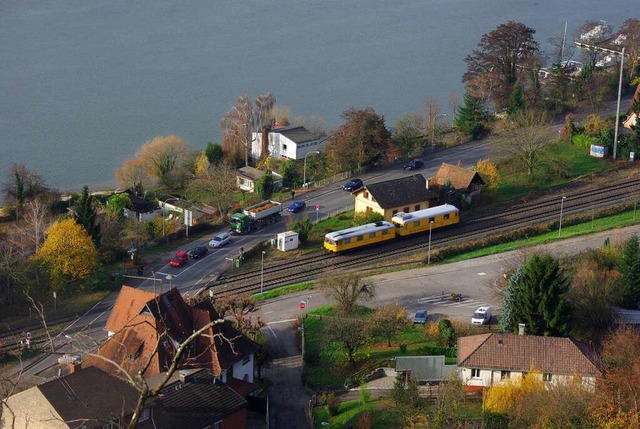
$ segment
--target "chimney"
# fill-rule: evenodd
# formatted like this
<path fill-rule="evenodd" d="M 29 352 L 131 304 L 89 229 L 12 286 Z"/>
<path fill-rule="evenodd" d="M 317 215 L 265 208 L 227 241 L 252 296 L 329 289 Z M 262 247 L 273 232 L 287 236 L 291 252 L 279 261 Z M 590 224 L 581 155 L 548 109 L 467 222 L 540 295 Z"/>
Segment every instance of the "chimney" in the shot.
<path fill-rule="evenodd" d="M 82 364 L 80 363 L 69 363 L 69 368 L 68 366 L 69 372 L 70 374 L 74 373 L 78 371 L 82 368 Z"/>
<path fill-rule="evenodd" d="M 518 335 L 522 336 L 525 335 L 525 324 L 523 323 L 519 323 L 518 326 Z"/>
<path fill-rule="evenodd" d="M 269 155 L 268 150 L 268 136 L 270 128 L 271 127 L 265 126 L 262 129 L 261 148 L 261 152 L 260 157 L 263 158 L 267 157 Z"/>

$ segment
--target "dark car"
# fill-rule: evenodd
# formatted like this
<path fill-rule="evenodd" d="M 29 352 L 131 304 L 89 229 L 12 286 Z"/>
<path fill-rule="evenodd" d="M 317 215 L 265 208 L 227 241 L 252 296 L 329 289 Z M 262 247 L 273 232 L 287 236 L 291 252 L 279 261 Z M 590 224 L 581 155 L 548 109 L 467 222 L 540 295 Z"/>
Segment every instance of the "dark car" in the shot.
<path fill-rule="evenodd" d="M 198 259 L 204 256 L 208 253 L 208 249 L 206 246 L 200 245 L 195 247 L 189 251 L 189 254 L 192 259 Z"/>
<path fill-rule="evenodd" d="M 358 178 L 355 178 L 348 181 L 348 182 L 343 185 L 343 190 L 347 191 L 352 192 L 361 188 L 364 186 L 362 180 Z"/>
<path fill-rule="evenodd" d="M 294 200 L 292 204 L 287 207 L 287 210 L 290 212 L 296 213 L 305 209 L 306 205 L 305 201 Z"/>
<path fill-rule="evenodd" d="M 424 166 L 424 162 L 419 159 L 415 159 L 408 162 L 404 165 L 404 169 L 407 170 L 414 170 L 422 168 Z"/>
<path fill-rule="evenodd" d="M 425 310 L 421 310 L 416 312 L 413 318 L 413 323 L 416 324 L 416 323 L 425 325 L 427 321 L 427 311 Z"/>
<path fill-rule="evenodd" d="M 187 263 L 189 256 L 187 252 L 185 251 L 178 251 L 174 257 L 170 259 L 170 265 L 173 267 L 180 267 Z"/>

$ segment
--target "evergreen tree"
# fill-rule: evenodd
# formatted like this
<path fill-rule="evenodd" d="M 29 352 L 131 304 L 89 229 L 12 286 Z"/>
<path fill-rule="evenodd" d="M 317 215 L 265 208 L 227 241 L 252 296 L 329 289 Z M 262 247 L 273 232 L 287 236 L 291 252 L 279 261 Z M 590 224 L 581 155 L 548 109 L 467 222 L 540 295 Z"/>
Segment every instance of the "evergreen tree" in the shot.
<path fill-rule="evenodd" d="M 267 170 L 260 178 L 255 184 L 255 192 L 259 195 L 261 199 L 270 199 L 274 191 L 274 187 L 273 176 L 271 172 Z"/>
<path fill-rule="evenodd" d="M 620 304 L 626 307 L 636 307 L 640 299 L 640 240 L 636 234 L 627 240 L 622 250 L 622 256 L 618 267 L 621 274 L 620 283 L 620 292 L 619 299 Z"/>
<path fill-rule="evenodd" d="M 534 255 L 524 263 L 510 307 L 509 322 L 509 330 L 513 332 L 517 331 L 519 323 L 525 323 L 527 334 L 536 335 L 565 336 L 569 334 L 569 327 L 571 308 L 566 296 L 570 286 L 570 282 L 564 274 L 558 262 L 549 255 Z"/>
<path fill-rule="evenodd" d="M 512 317 L 512 308 L 517 295 L 518 284 L 522 271 L 522 265 L 508 278 L 508 282 L 503 299 L 502 309 L 498 321 L 501 331 L 505 332 L 510 331 L 512 326 L 517 325 L 517 322 L 514 321 Z"/>
<path fill-rule="evenodd" d="M 522 84 L 518 81 L 514 86 L 508 99 L 505 105 L 506 110 L 508 115 L 512 115 L 516 113 L 525 109 L 526 105 L 524 94 L 524 89 Z"/>
<path fill-rule="evenodd" d="M 479 138 L 486 132 L 486 125 L 489 119 L 489 115 L 485 108 L 483 103 L 479 98 L 475 97 L 469 92 L 467 91 L 464 96 L 464 104 L 456 110 L 456 116 L 453 124 L 456 129 L 463 134 L 470 136 L 475 139 Z"/>
<path fill-rule="evenodd" d="M 99 246 L 101 238 L 100 226 L 97 221 L 97 214 L 93 202 L 93 198 L 89 193 L 88 187 L 85 185 L 82 190 L 79 200 L 75 208 L 76 218 L 76 222 L 83 227 L 89 235 L 96 246 Z"/>
<path fill-rule="evenodd" d="M 223 156 L 223 151 L 220 145 L 215 143 L 209 142 L 205 150 L 205 154 L 210 164 L 216 164 L 222 160 Z"/>

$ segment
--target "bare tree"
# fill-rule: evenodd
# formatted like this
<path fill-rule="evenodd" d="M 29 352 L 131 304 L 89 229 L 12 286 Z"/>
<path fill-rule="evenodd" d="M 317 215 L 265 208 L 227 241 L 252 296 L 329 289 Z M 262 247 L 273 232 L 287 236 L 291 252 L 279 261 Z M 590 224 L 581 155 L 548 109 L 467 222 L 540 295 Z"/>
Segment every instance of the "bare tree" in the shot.
<path fill-rule="evenodd" d="M 33 248 L 37 254 L 40 246 L 44 240 L 46 229 L 52 224 L 52 215 L 46 204 L 41 198 L 36 198 L 24 205 L 23 216 L 24 226 L 20 228 L 20 233 L 33 247 Z"/>
<path fill-rule="evenodd" d="M 628 56 L 625 60 L 625 64 L 628 64 L 629 74 L 629 78 L 632 80 L 637 76 L 638 64 L 640 60 L 640 19 L 636 18 L 628 18 L 623 24 L 620 30 L 620 33 L 625 36 L 624 45 Z"/>
<path fill-rule="evenodd" d="M 349 361 L 352 366 L 356 365 L 355 354 L 368 341 L 369 337 L 366 323 L 362 320 L 349 318 L 334 318 L 328 320 L 324 332 L 327 340 L 341 344 L 345 350 Z"/>
<path fill-rule="evenodd" d="M 545 112 L 530 109 L 517 112 L 509 121 L 506 128 L 496 139 L 496 146 L 501 154 L 507 154 L 523 164 L 526 167 L 528 175 L 532 173 L 535 167 L 539 165 L 543 160 L 542 155 L 542 150 L 549 144 L 555 141 L 553 129 L 549 123 Z"/>
<path fill-rule="evenodd" d="M 343 314 L 349 314 L 353 311 L 356 304 L 362 301 L 369 301 L 375 297 L 375 291 L 373 283 L 364 279 L 358 273 L 351 273 L 341 274 L 331 273 L 319 281 L 318 287 L 328 298 L 336 303 L 339 312 Z"/>
<path fill-rule="evenodd" d="M 232 208 L 235 201 L 234 194 L 237 190 L 237 181 L 235 171 L 224 163 L 211 166 L 204 172 L 190 182 L 187 188 L 187 192 L 191 199 L 211 205 L 215 207 L 221 215 L 225 215 L 228 210 Z"/>
<path fill-rule="evenodd" d="M 3 191 L 6 203 L 10 204 L 14 204 L 16 212 L 16 217 L 20 217 L 25 203 L 35 197 L 44 193 L 47 189 L 41 176 L 28 170 L 23 164 L 14 163 L 11 167 L 3 187 Z"/>
<path fill-rule="evenodd" d="M 374 323 L 374 330 L 384 335 L 387 340 L 387 346 L 391 348 L 391 341 L 394 336 L 409 325 L 410 321 L 407 315 L 405 308 L 396 303 L 379 307 L 375 311 L 373 319 Z"/>

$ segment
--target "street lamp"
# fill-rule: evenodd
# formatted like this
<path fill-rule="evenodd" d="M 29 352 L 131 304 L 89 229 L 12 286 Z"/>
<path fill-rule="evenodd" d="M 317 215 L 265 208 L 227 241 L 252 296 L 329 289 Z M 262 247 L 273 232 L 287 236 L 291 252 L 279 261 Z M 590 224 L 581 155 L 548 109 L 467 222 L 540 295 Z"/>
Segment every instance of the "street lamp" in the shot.
<path fill-rule="evenodd" d="M 431 220 L 429 222 L 429 231 L 428 250 L 428 264 L 430 264 L 430 257 L 431 241 L 432 229 L 432 225 L 434 222 L 435 221 Z"/>
<path fill-rule="evenodd" d="M 566 198 L 565 196 L 562 196 L 561 201 L 560 218 L 559 225 L 558 238 L 560 238 L 561 234 L 562 224 L 563 208 L 564 202 Z"/>
<path fill-rule="evenodd" d="M 261 255 L 261 275 L 260 290 L 260 294 L 264 293 L 263 292 L 264 278 L 264 257 L 266 252 L 262 250 Z"/>
<path fill-rule="evenodd" d="M 575 42 L 578 47 L 594 50 L 602 52 L 616 54 L 621 56 L 620 65 L 619 80 L 617 102 L 616 111 L 615 126 L 614 137 L 613 160 L 616 160 L 617 156 L 618 133 L 619 127 L 619 120 L 621 99 L 621 95 L 623 72 L 624 57 L 625 53 L 625 49 L 623 46 L 622 51 L 617 51 L 592 45 L 586 44 L 579 42 Z"/>
<path fill-rule="evenodd" d="M 172 281 L 174 277 L 173 275 L 169 274 L 166 277 L 166 279 L 170 282 L 170 286 L 169 290 L 173 289 L 172 288 Z"/>
<path fill-rule="evenodd" d="M 445 113 L 439 113 L 435 115 L 432 122 L 432 146 L 434 149 L 435 145 L 435 129 L 436 121 L 438 117 L 445 117 L 448 115 Z"/>
<path fill-rule="evenodd" d="M 179 200 L 179 198 L 175 197 L 171 197 L 169 198 L 168 198 L 163 201 L 162 210 L 163 219 L 162 226 L 162 232 L 163 238 L 165 235 L 165 219 L 166 203 L 171 200 Z"/>
<path fill-rule="evenodd" d="M 304 156 L 303 175 L 303 189 L 306 189 L 306 164 L 307 156 L 311 154 L 320 154 L 320 152 L 318 151 L 311 151 Z"/>

